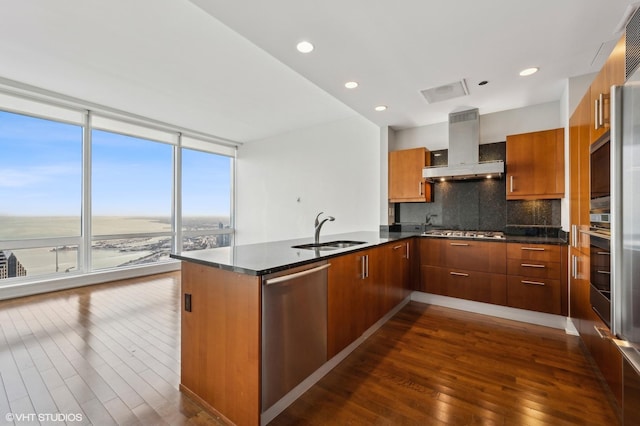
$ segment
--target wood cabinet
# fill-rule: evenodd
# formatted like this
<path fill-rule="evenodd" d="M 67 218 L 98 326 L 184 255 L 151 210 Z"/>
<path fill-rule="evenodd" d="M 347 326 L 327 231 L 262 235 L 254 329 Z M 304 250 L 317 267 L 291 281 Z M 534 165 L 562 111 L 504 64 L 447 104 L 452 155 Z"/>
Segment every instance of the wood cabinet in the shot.
<path fill-rule="evenodd" d="M 507 305 L 512 307 L 561 315 L 567 315 L 567 298 L 566 271 L 567 251 L 565 246 L 533 244 L 507 243 Z"/>
<path fill-rule="evenodd" d="M 331 266 L 328 271 L 328 314 L 327 318 L 328 322 L 327 344 L 328 358 L 332 357 L 358 338 L 365 330 L 365 310 L 369 301 L 369 291 L 364 287 L 368 284 L 366 281 L 365 270 L 368 251 L 360 251 L 355 253 L 337 257 L 330 260 Z"/>
<path fill-rule="evenodd" d="M 421 279 L 418 289 L 425 292 L 476 301 L 502 305 L 506 304 L 506 267 L 505 244 L 498 242 L 483 242 L 472 240 L 462 240 L 423 238 L 420 242 L 420 265 Z"/>
<path fill-rule="evenodd" d="M 588 231 L 590 224 L 589 212 L 590 208 L 590 147 L 591 141 L 589 128 L 590 124 L 590 98 L 588 92 L 577 107 L 569 122 L 569 154 L 570 188 L 569 205 L 571 226 L 570 231 L 570 246 L 585 254 L 589 254 L 589 235 L 584 231 Z"/>
<path fill-rule="evenodd" d="M 554 129 L 550 130 L 507 136 L 506 147 L 506 198 L 510 200 L 523 199 L 559 199 L 564 197 L 564 129 Z"/>
<path fill-rule="evenodd" d="M 567 247 L 558 245 L 527 244 L 428 238 L 422 238 L 420 242 L 420 283 L 413 288 L 419 291 L 453 297 L 567 316 L 568 307 L 567 280 Z"/>
<path fill-rule="evenodd" d="M 411 248 L 412 240 L 408 239 L 386 244 L 370 249 L 332 258 L 328 276 L 328 321 L 327 346 L 328 358 L 333 357 L 362 335 L 370 327 L 406 298 L 409 294 L 409 281 L 411 277 Z"/>
<path fill-rule="evenodd" d="M 570 193 L 569 202 L 571 231 L 571 241 L 569 261 L 571 272 L 569 276 L 570 290 L 569 314 L 587 348 L 619 403 L 622 399 L 621 375 L 622 367 L 622 358 L 611 338 L 609 329 L 591 308 L 590 297 L 590 238 L 585 232 L 589 227 L 590 181 L 590 149 L 592 144 L 607 137 L 610 126 L 610 86 L 623 84 L 625 79 L 625 39 L 623 35 L 569 120 L 569 151 Z"/>
<path fill-rule="evenodd" d="M 618 42 L 601 70 L 597 75 L 591 85 L 589 90 L 590 100 L 590 138 L 593 143 L 604 135 L 610 129 L 610 90 L 612 85 L 620 85 L 624 83 L 625 79 L 625 37 L 623 36 Z"/>
<path fill-rule="evenodd" d="M 426 182 L 422 175 L 422 169 L 431 164 L 430 157 L 430 152 L 425 148 L 409 149 L 389 152 L 388 191 L 389 202 L 430 202 L 433 200 L 432 185 Z"/>
<path fill-rule="evenodd" d="M 622 356 L 613 340 L 610 330 L 592 309 L 588 314 L 587 318 L 583 322 L 584 327 L 582 331 L 581 336 L 588 350 L 613 394 L 620 407 L 622 404 Z"/>
<path fill-rule="evenodd" d="M 240 274 L 189 262 L 182 262 L 181 282 L 183 299 L 188 297 L 190 301 L 182 300 L 181 331 L 181 377 L 180 390 L 212 412 L 221 414 L 235 424 L 256 425 L 260 424 L 260 382 L 261 284 L 260 277 Z"/>

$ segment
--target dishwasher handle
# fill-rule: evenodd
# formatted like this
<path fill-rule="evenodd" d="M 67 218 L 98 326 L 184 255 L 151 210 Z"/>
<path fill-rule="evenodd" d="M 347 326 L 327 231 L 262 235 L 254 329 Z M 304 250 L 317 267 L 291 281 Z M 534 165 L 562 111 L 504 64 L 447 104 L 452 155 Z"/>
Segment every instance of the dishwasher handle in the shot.
<path fill-rule="evenodd" d="M 287 281 L 315 273 L 321 271 L 330 267 L 332 265 L 329 263 L 324 265 L 323 265 L 310 269 L 286 275 L 265 280 L 265 285 L 271 285 Z"/>

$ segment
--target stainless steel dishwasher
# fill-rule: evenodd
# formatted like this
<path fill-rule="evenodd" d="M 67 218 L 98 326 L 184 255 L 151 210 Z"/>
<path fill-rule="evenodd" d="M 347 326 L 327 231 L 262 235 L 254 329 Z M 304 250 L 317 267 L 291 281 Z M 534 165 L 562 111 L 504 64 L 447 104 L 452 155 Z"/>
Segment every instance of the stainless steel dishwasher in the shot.
<path fill-rule="evenodd" d="M 264 276 L 262 282 L 263 287 L 262 304 L 262 412 L 266 410 L 327 361 L 327 283 L 329 262 L 323 261 Z"/>

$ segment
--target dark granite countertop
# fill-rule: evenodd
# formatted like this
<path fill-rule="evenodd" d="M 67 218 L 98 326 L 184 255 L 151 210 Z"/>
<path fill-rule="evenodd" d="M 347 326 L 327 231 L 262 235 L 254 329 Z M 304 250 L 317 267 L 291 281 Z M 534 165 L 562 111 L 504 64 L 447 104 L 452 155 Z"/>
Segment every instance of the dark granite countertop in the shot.
<path fill-rule="evenodd" d="M 341 240 L 361 241 L 365 243 L 356 246 L 328 251 L 321 251 L 291 248 L 292 246 L 313 242 L 313 237 L 298 239 L 217 248 L 171 255 L 172 258 L 187 261 L 249 275 L 264 275 L 296 267 L 345 254 L 403 239 L 415 237 L 416 233 L 388 232 L 384 233 L 376 232 L 356 232 L 323 236 L 319 242 L 325 242 Z"/>
<path fill-rule="evenodd" d="M 416 237 L 427 238 L 443 238 L 437 237 L 421 236 L 419 232 L 359 232 L 328 235 L 321 238 L 321 242 L 342 240 L 363 241 L 363 244 L 345 248 L 327 251 L 320 251 L 295 248 L 291 246 L 314 242 L 312 237 L 306 238 L 217 248 L 177 254 L 170 254 L 172 258 L 250 275 L 260 276 L 300 266 L 380 245 L 399 240 Z M 543 244 L 566 245 L 567 241 L 561 238 L 528 236 L 512 236 L 508 235 L 503 239 L 483 239 L 479 241 L 489 241 L 499 243 L 511 242 L 535 244 Z"/>

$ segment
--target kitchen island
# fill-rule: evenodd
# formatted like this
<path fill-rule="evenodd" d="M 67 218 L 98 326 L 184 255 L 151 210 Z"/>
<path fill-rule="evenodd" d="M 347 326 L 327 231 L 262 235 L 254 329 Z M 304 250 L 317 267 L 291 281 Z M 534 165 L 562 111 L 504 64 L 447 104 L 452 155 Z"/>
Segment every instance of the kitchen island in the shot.
<path fill-rule="evenodd" d="M 268 346 L 286 346 L 287 342 L 272 342 L 265 337 L 265 324 L 272 319 L 265 309 L 265 282 L 275 275 L 293 274 L 317 264 L 336 264 L 324 270 L 328 276 L 325 329 L 325 362 L 309 380 L 317 381 L 352 350 L 368 335 L 385 321 L 409 299 L 410 292 L 408 280 L 413 259 L 412 246 L 415 234 L 390 233 L 383 236 L 376 232 L 357 232 L 323 237 L 322 241 L 353 241 L 361 243 L 349 247 L 318 250 L 292 247 L 312 242 L 311 238 L 218 248 L 171 256 L 182 261 L 182 297 L 181 390 L 212 412 L 235 424 L 255 425 L 269 421 L 296 398 L 296 388 L 279 401 L 265 400 L 265 353 Z M 288 364 L 298 363 L 300 356 L 284 360 Z M 300 386 L 312 386 L 304 381 Z"/>

